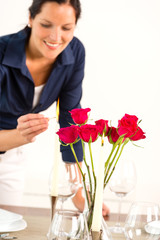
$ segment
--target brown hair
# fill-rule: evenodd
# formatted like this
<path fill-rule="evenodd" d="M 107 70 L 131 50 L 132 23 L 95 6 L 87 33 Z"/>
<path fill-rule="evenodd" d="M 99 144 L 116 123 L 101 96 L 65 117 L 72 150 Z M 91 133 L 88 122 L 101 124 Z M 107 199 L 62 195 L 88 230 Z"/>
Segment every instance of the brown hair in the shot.
<path fill-rule="evenodd" d="M 40 13 L 41 11 L 41 9 L 43 5 L 44 4 L 48 2 L 55 2 L 59 4 L 62 4 L 67 3 L 71 5 L 75 10 L 76 16 L 76 24 L 77 22 L 80 17 L 81 13 L 81 5 L 79 0 L 33 0 L 32 4 L 29 8 L 29 10 L 31 17 L 32 18 L 34 19 L 36 15 Z"/>

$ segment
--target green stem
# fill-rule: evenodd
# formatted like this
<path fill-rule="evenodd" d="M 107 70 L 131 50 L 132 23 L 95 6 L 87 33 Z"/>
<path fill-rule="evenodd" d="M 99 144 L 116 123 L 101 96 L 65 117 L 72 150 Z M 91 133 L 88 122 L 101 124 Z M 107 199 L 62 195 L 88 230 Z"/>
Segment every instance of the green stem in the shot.
<path fill-rule="evenodd" d="M 87 201 L 88 209 L 90 206 L 90 201 L 88 196 L 88 192 L 86 187 L 86 183 L 84 179 L 83 183 L 83 187 L 84 187 L 85 194 Z"/>
<path fill-rule="evenodd" d="M 106 186 L 110 178 L 110 179 L 115 169 L 117 163 L 120 156 L 120 155 L 118 157 L 114 165 L 108 178 L 107 178 L 108 174 L 106 174 L 106 176 L 105 176 L 105 181 L 104 181 L 104 189 Z M 113 163 L 113 162 L 112 162 L 111 166 L 109 167 L 108 173 L 109 173 L 109 171 Z M 119 147 L 118 150 L 115 155 L 117 155 L 118 152 L 120 148 L 120 145 Z M 121 153 L 121 152 L 120 152 Z M 107 180 L 106 180 L 107 179 Z"/>
<path fill-rule="evenodd" d="M 88 220 L 87 218 L 88 229 L 90 232 L 91 229 L 93 217 L 93 212 L 94 202 L 93 202 L 89 211 Z"/>
<path fill-rule="evenodd" d="M 80 165 L 77 157 L 75 151 L 73 147 L 73 145 L 71 142 L 70 146 L 75 159 L 79 169 L 83 178 L 83 181 L 85 179 L 85 175 L 83 173 L 82 169 Z"/>
<path fill-rule="evenodd" d="M 112 149 L 108 158 L 106 162 L 105 163 L 105 171 L 106 171 L 108 164 L 114 151 L 117 145 L 115 144 L 113 144 Z"/>
<path fill-rule="evenodd" d="M 121 144 L 124 138 L 123 134 L 122 137 L 121 135 L 115 143 L 113 143 L 113 144 L 111 152 L 106 162 L 105 163 L 105 176 L 108 171 L 108 169 L 107 168 L 113 153 L 119 144 Z"/>
<path fill-rule="evenodd" d="M 88 227 L 89 231 L 91 229 L 92 219 L 93 215 L 92 217 L 93 213 L 92 215 L 93 212 L 92 207 L 93 209 L 92 205 L 93 206 L 92 194 L 91 190 L 92 192 L 91 176 L 89 168 L 89 166 L 86 161 L 85 149 L 83 148 L 85 148 L 83 140 L 81 139 L 82 146 L 83 152 L 83 159 L 87 170 L 89 181 L 90 186 L 90 190 L 88 191 L 86 187 L 86 183 L 84 180 L 83 183 L 84 189 L 87 202 L 88 208 L 88 212 L 89 210 L 87 220 Z M 89 197 L 88 195 L 89 193 Z"/>
<path fill-rule="evenodd" d="M 113 164 L 116 157 L 119 151 L 121 144 L 121 142 L 118 146 L 118 147 L 114 156 L 111 162 L 110 163 L 108 168 L 105 174 L 104 181 L 105 184 L 106 180 L 106 179 L 108 175 L 112 165 Z"/>
<path fill-rule="evenodd" d="M 86 197 L 88 206 L 89 208 L 90 202 L 88 196 L 88 192 L 86 187 L 85 178 L 85 174 L 84 174 L 80 165 L 77 157 L 74 149 L 73 144 L 70 144 L 71 149 L 77 164 L 82 176 L 83 184 Z"/>
<path fill-rule="evenodd" d="M 96 187 L 97 182 L 96 184 L 96 178 L 94 168 L 93 159 L 91 146 L 91 142 L 88 143 L 89 147 L 90 157 L 91 160 L 92 172 L 94 180 L 94 194 L 92 190 L 91 194 L 92 196 L 91 202 L 89 214 L 88 224 L 88 228 L 91 229 L 93 216 L 93 212 L 95 199 Z M 90 179 L 90 186 L 92 189 L 92 182 Z"/>
<path fill-rule="evenodd" d="M 121 155 L 125 145 L 128 143 L 129 139 L 126 139 L 123 144 L 121 148 L 120 152 L 115 163 L 114 167 L 113 167 L 111 172 L 104 185 L 104 188 L 106 186 L 110 179 L 114 171 L 118 161 Z M 122 142 L 120 145 L 121 147 Z"/>
<path fill-rule="evenodd" d="M 83 157 L 85 165 L 87 169 L 88 176 L 89 180 L 89 183 L 91 183 L 91 176 L 89 168 L 89 166 L 86 161 L 86 157 L 84 147 L 84 143 L 82 139 L 81 140 L 83 152 Z M 89 191 L 90 198 L 92 201 L 92 196 L 91 191 Z M 91 189 L 92 191 L 92 188 Z"/>
<path fill-rule="evenodd" d="M 92 170 L 92 172 L 94 180 L 94 194 L 95 196 L 96 186 L 96 178 L 94 168 L 93 159 L 91 146 L 91 142 L 88 142 L 89 149 L 91 162 Z M 91 193 L 92 195 L 92 182 L 90 178 L 90 183 Z"/>

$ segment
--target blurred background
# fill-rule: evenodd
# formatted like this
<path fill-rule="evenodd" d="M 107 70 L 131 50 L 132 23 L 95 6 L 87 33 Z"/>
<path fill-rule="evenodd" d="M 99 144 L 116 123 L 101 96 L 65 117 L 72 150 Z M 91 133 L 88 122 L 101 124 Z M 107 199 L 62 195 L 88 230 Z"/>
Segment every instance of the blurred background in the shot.
<path fill-rule="evenodd" d="M 126 159 L 132 159 L 135 163 L 137 174 L 137 183 L 134 191 L 123 199 L 122 209 L 126 212 L 132 201 L 146 201 L 160 202 L 160 181 L 159 177 L 160 161 L 159 149 L 160 121 L 160 96 L 159 92 L 160 86 L 160 0 L 98 0 L 81 0 L 82 8 L 82 15 L 76 28 L 75 34 L 84 44 L 86 51 L 86 59 L 85 76 L 83 86 L 82 108 L 91 107 L 91 113 L 90 117 L 96 120 L 101 118 L 111 120 L 115 126 L 125 113 L 135 115 L 142 120 L 140 126 L 146 134 L 146 139 L 136 143 L 143 148 L 134 147 L 130 142 L 123 151 L 122 157 Z M 55 121 L 51 119 L 48 131 L 40 135 L 34 143 L 25 146 L 25 150 L 27 155 L 25 190 L 23 202 L 23 206 L 50 207 L 48 181 L 53 162 L 53 152 L 55 136 Z M 15 32 L 23 28 L 28 22 L 28 8 L 32 1 L 30 0 L 0 0 L 0 35 L 3 35 Z M 117 211 L 117 197 L 106 187 L 105 194 L 105 200 L 112 212 Z M 44 113 L 48 116 L 55 116 L 55 104 Z M 98 160 L 97 144 L 94 144 L 94 158 Z"/>

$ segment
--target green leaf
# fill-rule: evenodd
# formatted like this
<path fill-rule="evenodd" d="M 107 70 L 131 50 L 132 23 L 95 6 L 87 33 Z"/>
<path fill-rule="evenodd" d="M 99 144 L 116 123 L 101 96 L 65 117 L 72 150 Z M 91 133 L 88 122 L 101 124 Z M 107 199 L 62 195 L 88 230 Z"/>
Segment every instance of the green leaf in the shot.
<path fill-rule="evenodd" d="M 140 148 L 144 148 L 144 147 L 137 145 L 132 141 L 131 141 L 133 145 Z"/>
<path fill-rule="evenodd" d="M 142 119 L 138 121 L 138 126 L 142 121 Z"/>

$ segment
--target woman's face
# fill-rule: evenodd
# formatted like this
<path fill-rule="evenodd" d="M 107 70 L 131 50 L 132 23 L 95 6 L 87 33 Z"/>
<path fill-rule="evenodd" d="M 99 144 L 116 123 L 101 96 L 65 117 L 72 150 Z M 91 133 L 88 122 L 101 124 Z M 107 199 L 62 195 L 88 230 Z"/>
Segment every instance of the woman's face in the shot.
<path fill-rule="evenodd" d="M 55 2 L 48 2 L 42 5 L 41 12 L 35 16 L 34 20 L 30 17 L 29 21 L 31 28 L 31 35 L 29 43 L 30 50 L 31 50 L 34 57 L 44 57 L 51 60 L 56 58 L 66 47 L 72 39 L 74 32 L 76 20 L 75 10 L 71 5 L 67 4 L 59 4 Z"/>

